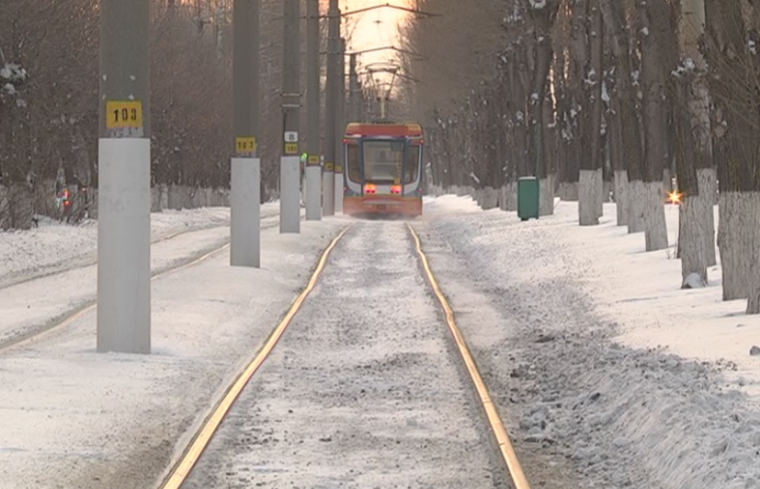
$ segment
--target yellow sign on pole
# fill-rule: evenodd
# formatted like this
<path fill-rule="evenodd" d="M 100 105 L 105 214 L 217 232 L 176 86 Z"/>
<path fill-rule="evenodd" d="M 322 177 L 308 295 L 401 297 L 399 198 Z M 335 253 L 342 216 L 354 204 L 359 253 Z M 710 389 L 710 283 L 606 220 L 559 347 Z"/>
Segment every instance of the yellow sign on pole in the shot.
<path fill-rule="evenodd" d="M 131 128 L 143 128 L 143 120 L 142 103 L 139 101 L 106 101 L 106 126 L 108 129 Z"/>
<path fill-rule="evenodd" d="M 341 173 L 343 172 L 343 168 L 341 165 L 337 164 L 334 167 L 334 172 L 337 173 Z"/>
<path fill-rule="evenodd" d="M 286 143 L 285 146 L 285 154 L 291 155 L 298 154 L 298 143 Z"/>
<path fill-rule="evenodd" d="M 256 137 L 236 137 L 236 149 L 237 153 L 254 153 L 256 149 Z"/>
<path fill-rule="evenodd" d="M 320 164 L 320 157 L 316 155 L 310 155 L 308 158 L 308 165 L 311 166 L 315 166 Z"/>
<path fill-rule="evenodd" d="M 332 163 L 325 163 L 324 168 L 325 171 L 333 171 L 334 167 L 334 164 Z"/>

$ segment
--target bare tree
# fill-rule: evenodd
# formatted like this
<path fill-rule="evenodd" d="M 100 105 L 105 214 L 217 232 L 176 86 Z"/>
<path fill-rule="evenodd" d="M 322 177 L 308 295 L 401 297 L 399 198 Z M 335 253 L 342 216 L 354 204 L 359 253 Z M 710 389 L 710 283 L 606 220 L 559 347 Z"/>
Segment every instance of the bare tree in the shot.
<path fill-rule="evenodd" d="M 715 107 L 713 114 L 714 156 L 718 166 L 720 189 L 718 243 L 723 271 L 723 300 L 749 298 L 747 313 L 760 313 L 760 269 L 757 264 L 759 258 L 760 196 L 760 159 L 755 140 L 760 124 L 760 86 L 757 50 L 757 6 L 743 2 L 721 2 L 705 0 L 706 23 L 705 54 L 710 69 L 709 84 Z"/>
<path fill-rule="evenodd" d="M 668 64 L 665 59 L 667 50 L 676 48 L 675 37 L 668 39 L 668 35 L 673 33 L 673 27 L 669 21 L 671 17 L 670 7 L 666 0 L 636 0 L 639 17 L 639 42 L 641 49 L 642 66 L 641 81 L 643 91 L 645 142 L 644 178 L 645 184 L 644 207 L 645 240 L 647 252 L 668 248 L 667 231 L 664 212 L 665 193 L 663 185 L 663 172 L 669 158 L 667 140 L 668 134 L 666 120 L 667 115 L 666 106 L 668 99 L 665 91 L 666 79 L 665 68 Z"/>

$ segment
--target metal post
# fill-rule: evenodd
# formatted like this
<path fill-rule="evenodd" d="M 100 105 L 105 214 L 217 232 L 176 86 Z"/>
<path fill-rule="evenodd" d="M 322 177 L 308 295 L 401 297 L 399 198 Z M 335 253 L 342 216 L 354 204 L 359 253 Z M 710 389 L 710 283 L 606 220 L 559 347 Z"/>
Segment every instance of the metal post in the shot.
<path fill-rule="evenodd" d="M 280 170 L 280 233 L 300 233 L 300 170 L 299 133 L 300 97 L 300 0 L 283 0 L 284 20 L 282 103 L 283 123 L 283 149 Z"/>
<path fill-rule="evenodd" d="M 335 204 L 334 200 L 335 190 L 334 166 L 336 161 L 335 145 L 338 103 L 339 65 L 340 19 L 339 0 L 330 0 L 328 14 L 327 78 L 326 98 L 325 133 L 325 161 L 323 177 L 323 214 L 327 216 L 334 215 L 335 211 Z"/>
<path fill-rule="evenodd" d="M 320 104 L 320 58 L 319 53 L 320 49 L 319 34 L 319 0 L 307 0 L 307 122 L 308 126 L 307 135 L 306 190 L 306 220 L 321 220 L 321 172 L 320 163 L 321 157 Z"/>
<path fill-rule="evenodd" d="M 357 54 L 350 54 L 349 71 L 349 116 L 350 122 L 357 122 L 361 120 L 360 111 L 360 92 L 361 90 L 359 84 L 357 70 Z"/>
<path fill-rule="evenodd" d="M 340 48 L 338 62 L 339 68 L 338 97 L 336 124 L 335 153 L 336 157 L 335 162 L 334 206 L 336 214 L 342 213 L 343 209 L 344 170 L 343 165 L 343 147 L 342 142 L 345 131 L 346 111 L 345 55 L 346 49 L 346 39 L 341 37 L 339 46 Z"/>
<path fill-rule="evenodd" d="M 150 272 L 150 140 L 149 67 L 149 0 L 101 0 L 100 79 L 98 203 L 97 352 L 151 353 Z"/>
<path fill-rule="evenodd" d="M 257 156 L 257 140 L 259 116 L 259 84 L 260 0 L 233 0 L 233 129 L 235 138 L 231 166 L 231 195 L 230 199 L 231 211 L 231 220 L 230 265 L 237 266 L 260 267 L 260 160 Z"/>

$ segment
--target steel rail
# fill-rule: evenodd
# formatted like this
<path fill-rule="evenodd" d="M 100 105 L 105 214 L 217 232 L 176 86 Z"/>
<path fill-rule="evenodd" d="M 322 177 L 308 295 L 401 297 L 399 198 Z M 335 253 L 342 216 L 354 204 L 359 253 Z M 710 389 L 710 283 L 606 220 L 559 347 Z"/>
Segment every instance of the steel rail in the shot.
<path fill-rule="evenodd" d="M 288 311 L 251 362 L 246 367 L 237 377 L 213 409 L 172 470 L 169 475 L 159 487 L 163 489 L 179 489 L 190 474 L 234 403 L 250 380 L 270 354 L 295 316 L 300 310 L 304 302 L 314 288 L 323 271 L 331 253 L 341 239 L 352 226 L 348 225 L 331 242 L 322 254 L 312 275 L 307 285 L 294 301 Z"/>
<path fill-rule="evenodd" d="M 473 383 L 476 389 L 488 420 L 499 447 L 500 452 L 512 479 L 515 489 L 530 489 L 530 486 L 507 434 L 496 407 L 473 359 L 465 340 L 456 324 L 453 310 L 441 289 L 433 273 L 426 255 L 422 249 L 421 239 L 411 225 L 407 224 L 408 229 L 415 243 L 416 250 L 428 280 L 445 313 L 446 321 Z"/>

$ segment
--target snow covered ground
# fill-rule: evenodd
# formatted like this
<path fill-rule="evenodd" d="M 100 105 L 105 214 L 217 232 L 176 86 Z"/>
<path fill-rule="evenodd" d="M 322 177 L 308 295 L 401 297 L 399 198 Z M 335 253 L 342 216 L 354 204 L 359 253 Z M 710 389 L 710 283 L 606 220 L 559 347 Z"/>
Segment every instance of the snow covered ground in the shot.
<path fill-rule="evenodd" d="M 760 487 L 760 400 L 758 396 L 760 357 L 750 355 L 750 348 L 760 342 L 760 317 L 744 315 L 745 301 L 721 302 L 720 269 L 711 270 L 709 287 L 698 290 L 680 290 L 680 265 L 670 251 L 645 253 L 643 234 L 628 235 L 625 229 L 614 226 L 615 206 L 606 204 L 601 226 L 579 228 L 576 203 L 560 203 L 553 216 L 521 223 L 514 213 L 478 210 L 469 198 L 446 197 L 439 198 L 428 209 L 443 214 L 429 222 L 424 236 L 433 266 L 459 317 L 459 322 L 511 427 L 529 474 L 538 475 L 539 487 L 743 489 Z M 667 208 L 669 230 L 677 229 L 677 207 Z M 540 468 L 553 467 L 549 475 Z"/>
<path fill-rule="evenodd" d="M 512 212 L 480 211 L 468 197 L 446 196 L 426 201 L 426 217 L 415 222 L 445 293 L 450 297 L 464 331 L 529 469 L 549 466 L 578 480 L 575 487 L 752 488 L 760 488 L 760 357 L 749 356 L 750 347 L 760 344 L 760 317 L 743 315 L 745 301 L 721 302 L 720 267 L 709 271 L 710 287 L 696 290 L 680 290 L 680 265 L 670 251 L 644 253 L 644 237 L 614 226 L 614 207 L 607 204 L 601 226 L 581 228 L 577 224 L 577 203 L 559 203 L 554 216 L 521 223 Z M 322 248 L 349 220 L 334 218 L 303 224 L 301 236 L 280 235 L 275 227 L 262 232 L 262 270 L 230 269 L 224 249 L 202 263 L 153 281 L 153 355 L 94 354 L 95 316 L 92 311 L 39 339 L 0 352 L 0 489 L 53 488 L 151 488 L 175 455 L 175 444 L 186 440 L 224 384 L 255 351 L 306 280 Z M 94 293 L 96 225 L 70 227 L 43 221 L 36 230 L 0 234 L 0 338 L 35 328 L 93 300 Z M 154 214 L 152 262 L 154 271 L 218 246 L 228 238 L 228 208 Z M 677 208 L 667 208 L 671 242 L 677 227 Z M 574 487 L 557 485 L 546 475 L 544 487 Z M 275 219 L 276 206 L 263 211 Z M 184 230 L 184 235 L 158 242 Z"/>

